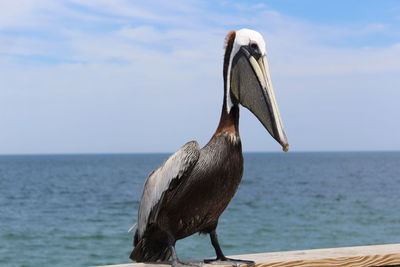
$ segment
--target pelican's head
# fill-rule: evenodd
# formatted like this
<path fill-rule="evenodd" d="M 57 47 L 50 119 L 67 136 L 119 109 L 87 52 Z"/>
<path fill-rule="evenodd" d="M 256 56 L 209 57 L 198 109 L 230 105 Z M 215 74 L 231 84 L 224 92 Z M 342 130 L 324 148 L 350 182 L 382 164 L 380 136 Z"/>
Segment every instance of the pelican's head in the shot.
<path fill-rule="evenodd" d="M 225 58 L 224 71 L 226 95 L 226 106 L 228 114 L 234 104 L 239 103 L 250 110 L 261 122 L 275 140 L 281 144 L 284 151 L 288 151 L 288 144 L 286 135 L 282 124 L 271 81 L 266 55 L 265 43 L 263 38 L 260 33 L 247 29 L 242 29 L 237 31 L 233 31 L 228 34 L 227 39 Z"/>

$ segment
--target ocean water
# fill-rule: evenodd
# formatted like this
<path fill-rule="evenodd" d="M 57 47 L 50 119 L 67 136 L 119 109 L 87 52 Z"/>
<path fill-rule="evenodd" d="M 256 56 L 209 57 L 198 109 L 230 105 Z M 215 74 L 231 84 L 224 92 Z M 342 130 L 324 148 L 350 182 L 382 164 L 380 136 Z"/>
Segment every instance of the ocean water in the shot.
<path fill-rule="evenodd" d="M 245 153 L 245 170 L 243 180 L 235 197 L 221 217 L 217 231 L 225 254 L 236 254 L 374 244 L 400 243 L 400 152 L 362 152 L 354 153 Z M 161 164 L 168 154 L 133 154 L 129 155 L 63 155 L 29 156 L 0 156 L 0 266 L 90 266 L 130 262 L 128 256 L 132 248 L 132 233 L 126 232 L 136 220 L 138 203 L 147 174 Z M 215 256 L 208 236 L 195 235 L 177 242 L 177 253 L 182 258 L 201 258 Z"/>

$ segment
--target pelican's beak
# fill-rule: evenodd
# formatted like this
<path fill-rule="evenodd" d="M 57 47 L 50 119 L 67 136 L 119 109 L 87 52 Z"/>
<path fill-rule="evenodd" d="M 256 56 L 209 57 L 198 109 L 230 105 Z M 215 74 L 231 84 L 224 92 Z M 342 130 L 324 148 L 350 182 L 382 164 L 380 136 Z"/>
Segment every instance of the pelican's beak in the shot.
<path fill-rule="evenodd" d="M 241 104 L 250 110 L 260 121 L 276 141 L 281 144 L 283 151 L 287 152 L 289 148 L 286 135 L 284 130 L 274 92 L 271 81 L 267 59 L 265 55 L 257 54 L 248 46 L 242 46 L 232 61 L 231 86 L 231 92 L 239 102 Z"/>

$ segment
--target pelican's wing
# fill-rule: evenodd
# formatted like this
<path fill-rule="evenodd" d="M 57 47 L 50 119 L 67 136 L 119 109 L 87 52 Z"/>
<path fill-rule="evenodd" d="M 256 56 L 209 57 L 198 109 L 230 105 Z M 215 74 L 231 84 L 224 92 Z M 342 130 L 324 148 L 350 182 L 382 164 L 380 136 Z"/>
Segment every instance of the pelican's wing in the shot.
<path fill-rule="evenodd" d="M 167 159 L 162 166 L 151 173 L 150 174 L 145 184 L 143 194 L 140 202 L 137 229 L 139 238 L 143 236 L 146 226 L 149 221 L 149 217 L 152 210 L 161 199 L 164 193 L 169 187 L 172 181 L 179 179 L 188 174 L 192 170 L 198 159 L 200 154 L 200 149 L 198 144 L 195 140 L 187 143 Z M 157 215 L 152 213 L 152 217 Z"/>

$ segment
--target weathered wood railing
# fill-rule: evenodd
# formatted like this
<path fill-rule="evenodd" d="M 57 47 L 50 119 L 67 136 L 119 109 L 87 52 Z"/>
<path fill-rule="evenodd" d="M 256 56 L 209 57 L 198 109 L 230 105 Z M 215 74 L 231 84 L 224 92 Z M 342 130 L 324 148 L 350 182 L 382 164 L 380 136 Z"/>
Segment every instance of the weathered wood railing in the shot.
<path fill-rule="evenodd" d="M 350 267 L 393 266 L 400 267 L 400 244 L 390 244 L 384 245 L 364 246 L 308 250 L 296 251 L 278 252 L 251 254 L 231 256 L 233 258 L 237 258 L 256 261 L 255 267 L 327 267 L 339 267 L 337 266 Z M 171 265 L 163 264 L 157 264 L 129 263 L 131 264 L 109 265 L 109 267 L 168 267 Z M 212 265 L 204 264 L 203 267 L 214 267 L 217 265 Z"/>

